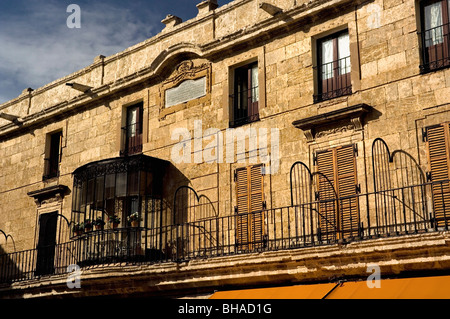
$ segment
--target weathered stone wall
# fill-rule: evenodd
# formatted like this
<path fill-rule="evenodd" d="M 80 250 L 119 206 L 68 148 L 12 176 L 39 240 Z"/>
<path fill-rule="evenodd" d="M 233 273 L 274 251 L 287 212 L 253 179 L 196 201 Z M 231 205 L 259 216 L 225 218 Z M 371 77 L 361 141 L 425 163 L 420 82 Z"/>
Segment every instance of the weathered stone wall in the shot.
<path fill-rule="evenodd" d="M 379 0 L 364 3 L 347 1 L 266 1 L 285 11 L 274 17 L 261 9 L 257 0 L 238 0 L 213 11 L 207 11 L 187 22 L 167 27 L 155 37 L 110 57 L 97 57 L 91 66 L 32 92 L 25 91 L 21 96 L 0 106 L 0 112 L 18 115 L 25 121 L 21 127 L 0 118 L 0 229 L 13 236 L 17 251 L 35 247 L 38 214 L 49 209 L 40 207 L 26 193 L 51 185 L 42 181 L 46 134 L 62 128 L 64 139 L 59 179 L 52 181 L 72 188 L 72 172 L 78 167 L 93 161 L 118 156 L 121 148 L 120 128 L 124 123 L 124 107 L 139 101 L 144 102 L 144 154 L 171 161 L 171 153 L 177 141 L 170 137 L 176 128 L 187 128 L 193 138 L 195 120 L 202 120 L 202 129 L 217 128 L 225 136 L 230 116 L 233 68 L 250 61 L 258 61 L 260 90 L 260 120 L 244 128 L 278 128 L 280 133 L 280 168 L 277 174 L 264 176 L 265 198 L 269 208 L 290 205 L 289 170 L 294 162 L 300 160 L 312 167 L 312 151 L 356 142 L 360 151 L 357 160 L 358 179 L 364 192 L 373 190 L 371 182 L 371 145 L 375 138 L 382 137 L 392 150 L 403 150 L 415 158 L 424 171 L 428 170 L 426 146 L 422 139 L 422 128 L 450 120 L 450 69 L 420 74 L 417 4 L 412 0 L 399 1 Z M 353 94 L 314 104 L 313 97 L 317 90 L 314 70 L 317 39 L 345 28 L 349 29 L 352 70 L 351 74 Z M 193 188 L 210 199 L 218 215 L 232 214 L 236 203 L 233 170 L 250 162 L 247 153 L 245 163 L 181 163 L 175 165 Z M 164 82 L 176 74 L 179 63 L 191 59 L 195 66 L 208 64 L 208 93 L 203 97 L 165 110 L 163 104 Z M 362 130 L 349 129 L 327 129 L 316 135 L 313 141 L 307 141 L 303 132 L 292 125 L 293 121 L 365 102 L 376 110 L 364 118 Z M 83 94 L 66 86 L 67 81 L 81 83 L 93 87 L 91 94 Z M 58 206 L 61 213 L 70 219 L 71 197 L 69 192 Z M 165 192 L 170 206 L 174 190 L 181 184 L 167 180 Z M 206 147 L 212 139 L 204 139 L 201 144 Z M 194 160 L 194 139 L 190 146 Z M 6 250 L 13 249 L 9 243 Z"/>

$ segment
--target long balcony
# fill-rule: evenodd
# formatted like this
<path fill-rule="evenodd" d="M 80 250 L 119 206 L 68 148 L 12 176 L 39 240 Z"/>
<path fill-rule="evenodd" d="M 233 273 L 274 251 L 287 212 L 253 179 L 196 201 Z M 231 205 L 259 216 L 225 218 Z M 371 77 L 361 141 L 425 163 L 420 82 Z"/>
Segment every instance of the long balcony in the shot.
<path fill-rule="evenodd" d="M 405 157 L 399 160 L 402 164 L 401 169 L 389 169 L 389 165 L 394 165 L 396 156 L 406 156 L 404 152 L 390 153 L 383 140 L 377 139 L 373 143 L 372 153 L 373 191 L 361 193 L 359 185 L 353 185 L 345 196 L 338 196 L 325 174 L 318 172 L 313 173 L 303 162 L 295 162 L 290 169 L 290 206 L 224 215 L 195 215 L 196 208 L 203 211 L 212 203 L 199 203 L 199 197 L 192 188 L 185 186 L 176 190 L 170 218 L 163 218 L 161 206 L 154 199 L 155 192 L 148 177 L 158 162 L 140 155 L 132 159 L 108 160 L 87 165 L 77 170 L 74 183 L 75 190 L 72 222 L 89 219 L 95 216 L 110 216 L 109 207 L 121 212 L 123 220 L 133 211 L 127 208 L 134 206 L 143 218 L 136 224 L 122 222 L 117 228 L 111 225 L 83 229 L 73 233 L 69 241 L 28 250 L 0 255 L 0 283 L 8 283 L 33 279 L 43 276 L 67 273 L 68 266 L 75 264 L 82 268 L 127 264 L 157 264 L 186 262 L 196 259 L 210 259 L 223 256 L 235 256 L 263 252 L 269 252 L 344 244 L 378 239 L 448 231 L 450 226 L 450 180 L 446 179 L 430 181 L 420 170 L 412 158 L 409 166 L 405 165 Z M 185 200 L 177 207 L 177 200 L 180 194 L 195 195 L 194 205 Z M 90 190 L 89 185 L 105 185 L 106 189 L 98 188 L 90 198 L 84 190 Z M 137 177 L 141 189 L 121 185 L 127 181 L 131 182 Z M 407 176 L 409 180 L 396 179 L 393 173 Z M 128 189 L 127 197 L 121 193 L 121 188 Z M 107 187 L 106 175 L 111 181 L 111 187 Z M 137 195 L 139 205 L 135 206 L 133 200 Z M 330 188 L 324 187 L 324 183 L 329 183 Z M 325 194 L 324 189 L 332 191 Z M 154 196 L 149 200 L 150 192 Z"/>
<path fill-rule="evenodd" d="M 68 265 L 75 264 L 81 267 L 104 266 L 120 263 L 159 263 L 188 261 L 197 258 L 212 258 L 220 256 L 313 247 L 367 240 L 382 237 L 389 237 L 450 230 L 450 207 L 446 207 L 450 202 L 444 198 L 450 181 L 433 182 L 329 200 L 318 200 L 297 205 L 259 211 L 244 214 L 210 218 L 191 222 L 153 227 L 132 227 L 86 231 L 82 234 L 65 243 L 2 255 L 0 257 L 0 282 L 5 283 L 33 279 L 42 275 L 61 274 L 66 273 Z M 332 207 L 342 214 L 350 207 L 349 203 L 357 201 L 359 208 L 358 212 L 351 215 L 358 219 L 354 226 L 345 228 L 333 221 L 325 219 L 321 212 L 324 206 Z M 436 198 L 434 205 L 443 207 L 444 214 L 436 215 L 429 197 L 437 189 L 441 189 L 442 199 Z M 241 233 L 254 233 L 259 232 L 262 236 L 243 236 L 249 240 L 242 241 Z M 240 221 L 243 217 L 253 222 L 242 224 Z M 39 258 L 39 254 L 50 256 L 48 260 Z"/>

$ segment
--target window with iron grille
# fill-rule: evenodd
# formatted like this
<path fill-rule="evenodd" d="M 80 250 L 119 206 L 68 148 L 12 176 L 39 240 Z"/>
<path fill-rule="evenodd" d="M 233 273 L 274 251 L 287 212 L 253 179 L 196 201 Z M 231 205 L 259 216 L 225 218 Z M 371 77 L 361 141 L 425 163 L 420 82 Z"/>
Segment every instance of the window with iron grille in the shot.
<path fill-rule="evenodd" d="M 230 119 L 230 127 L 235 127 L 259 120 L 259 93 L 258 70 L 258 63 L 256 62 L 234 69 L 234 91 L 231 96 L 232 104 L 232 115 Z"/>
<path fill-rule="evenodd" d="M 317 60 L 318 62 L 316 67 L 318 82 L 318 91 L 314 98 L 315 102 L 326 100 L 352 93 L 351 78 L 350 50 L 349 41 L 349 35 L 347 30 L 345 30 L 334 34 L 325 38 L 321 39 L 317 42 L 318 52 Z"/>
<path fill-rule="evenodd" d="M 59 176 L 59 165 L 61 157 L 62 131 L 48 134 L 46 140 L 46 149 L 44 163 L 45 161 L 44 167 L 44 171 L 43 180 L 54 178 Z"/>
<path fill-rule="evenodd" d="M 122 129 L 122 135 L 123 139 L 121 155 L 124 156 L 130 155 L 137 154 L 142 152 L 142 146 L 143 124 L 143 103 L 139 103 L 134 105 L 130 106 L 126 109 L 126 125 Z"/>
<path fill-rule="evenodd" d="M 450 66 L 450 12 L 450 0 L 435 0 L 431 1 L 425 1 L 421 2 L 421 26 L 422 30 L 420 33 L 422 44 L 422 63 L 420 67 L 422 72 L 426 72 Z"/>

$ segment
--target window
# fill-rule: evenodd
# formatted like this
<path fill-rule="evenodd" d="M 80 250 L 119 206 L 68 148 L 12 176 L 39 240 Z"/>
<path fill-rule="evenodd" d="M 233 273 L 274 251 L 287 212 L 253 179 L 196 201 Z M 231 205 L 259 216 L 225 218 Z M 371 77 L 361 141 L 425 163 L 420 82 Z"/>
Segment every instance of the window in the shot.
<path fill-rule="evenodd" d="M 430 174 L 432 185 L 433 206 L 437 226 L 445 226 L 450 214 L 450 149 L 450 125 L 449 122 L 427 128 L 427 138 Z"/>
<path fill-rule="evenodd" d="M 354 145 L 349 145 L 318 152 L 315 157 L 318 180 L 319 214 L 320 218 L 320 228 L 322 240 L 334 240 L 338 238 L 354 237 L 358 235 L 359 215 L 359 207 L 357 193 L 356 159 Z"/>
<path fill-rule="evenodd" d="M 236 243 L 239 250 L 251 250 L 262 247 L 264 243 L 264 214 L 263 209 L 265 208 L 263 184 L 262 164 L 260 164 L 236 169 L 235 174 L 237 205 L 235 209 L 237 214 L 236 217 Z"/>
<path fill-rule="evenodd" d="M 49 134 L 48 133 L 46 141 L 45 164 L 43 180 L 45 180 L 59 176 L 59 165 L 61 157 L 62 131 L 57 132 Z"/>
<path fill-rule="evenodd" d="M 234 93 L 231 97 L 233 106 L 232 119 L 230 122 L 230 127 L 235 127 L 259 120 L 259 93 L 258 70 L 258 64 L 255 62 L 242 67 L 240 67 L 234 70 Z"/>
<path fill-rule="evenodd" d="M 340 96 L 351 94 L 351 72 L 350 55 L 349 36 L 348 31 L 343 31 L 320 40 L 318 43 L 318 64 L 317 68 L 318 82 L 318 94 L 314 97 L 316 102 L 326 100 Z"/>
<path fill-rule="evenodd" d="M 421 34 L 422 44 L 422 60 L 421 71 L 428 71 L 448 66 L 450 65 L 450 47 L 449 49 L 450 41 L 450 27 L 449 23 L 450 9 L 450 0 L 426 1 L 421 3 L 422 19 L 422 30 Z"/>
<path fill-rule="evenodd" d="M 121 151 L 121 155 L 124 156 L 136 154 L 142 152 L 143 124 L 143 103 L 138 103 L 138 104 L 131 106 L 126 109 L 126 125 L 122 129 L 122 135 L 124 139 L 123 146 L 123 150 Z"/>

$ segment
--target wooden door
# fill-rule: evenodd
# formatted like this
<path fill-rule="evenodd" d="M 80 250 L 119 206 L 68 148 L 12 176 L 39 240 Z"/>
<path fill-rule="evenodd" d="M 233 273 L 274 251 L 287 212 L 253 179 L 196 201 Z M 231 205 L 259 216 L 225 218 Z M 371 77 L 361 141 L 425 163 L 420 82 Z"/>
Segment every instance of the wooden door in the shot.
<path fill-rule="evenodd" d="M 41 275 L 53 274 L 54 270 L 54 262 L 56 242 L 56 235 L 58 214 L 57 212 L 53 212 L 40 215 L 39 220 L 39 235 L 37 248 L 36 271 L 36 275 L 40 276 Z"/>

